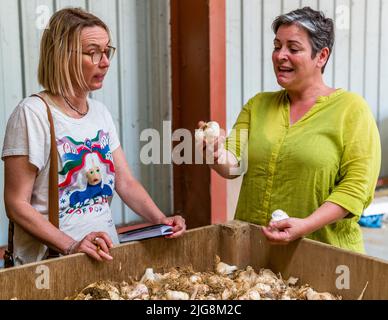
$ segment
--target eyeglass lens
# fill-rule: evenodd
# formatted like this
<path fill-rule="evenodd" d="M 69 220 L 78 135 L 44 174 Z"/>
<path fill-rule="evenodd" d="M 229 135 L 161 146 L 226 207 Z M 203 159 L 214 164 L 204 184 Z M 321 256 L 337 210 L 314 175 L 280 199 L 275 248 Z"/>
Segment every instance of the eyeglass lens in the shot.
<path fill-rule="evenodd" d="M 104 52 L 105 54 L 109 61 L 110 60 L 112 59 L 115 49 L 113 47 L 109 47 L 103 52 L 99 51 L 95 52 L 94 53 L 92 57 L 93 62 L 94 64 L 98 64 L 102 59 L 103 55 Z"/>

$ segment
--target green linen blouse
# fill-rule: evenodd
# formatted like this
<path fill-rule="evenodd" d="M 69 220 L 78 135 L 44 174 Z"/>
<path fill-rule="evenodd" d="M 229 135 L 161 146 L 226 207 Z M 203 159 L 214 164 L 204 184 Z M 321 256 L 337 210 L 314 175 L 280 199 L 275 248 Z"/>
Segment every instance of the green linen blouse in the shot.
<path fill-rule="evenodd" d="M 226 142 L 226 148 L 230 151 L 241 161 L 245 157 L 248 165 L 242 184 L 235 215 L 236 219 L 266 226 L 271 218 L 271 213 L 277 209 L 282 209 L 291 217 L 305 218 L 327 201 L 340 205 L 351 213 L 347 217 L 314 232 L 306 237 L 357 252 L 364 252 L 362 234 L 358 222 L 363 211 L 372 201 L 380 169 L 381 159 L 381 150 L 379 133 L 373 116 L 365 100 L 357 94 L 348 92 L 342 89 L 338 89 L 330 95 L 319 97 L 314 106 L 298 121 L 290 126 L 290 105 L 286 91 L 260 93 L 251 99 L 243 108 Z M 245 129 L 248 135 L 238 134 Z"/>

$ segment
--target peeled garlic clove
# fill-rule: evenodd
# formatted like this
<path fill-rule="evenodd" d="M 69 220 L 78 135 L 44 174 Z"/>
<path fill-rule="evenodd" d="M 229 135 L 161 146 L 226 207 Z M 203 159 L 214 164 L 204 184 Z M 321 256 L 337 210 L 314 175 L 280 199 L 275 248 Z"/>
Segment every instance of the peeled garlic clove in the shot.
<path fill-rule="evenodd" d="M 167 290 L 166 292 L 166 296 L 167 300 L 189 300 L 189 296 L 186 292 L 178 291 Z"/>
<path fill-rule="evenodd" d="M 289 217 L 286 212 L 282 211 L 284 210 L 277 209 L 279 210 L 275 210 L 272 214 L 272 221 L 280 221 L 286 219 L 290 218 Z"/>
<path fill-rule="evenodd" d="M 205 139 L 205 134 L 204 130 L 200 129 L 196 129 L 195 132 L 195 139 L 196 141 L 200 141 Z"/>

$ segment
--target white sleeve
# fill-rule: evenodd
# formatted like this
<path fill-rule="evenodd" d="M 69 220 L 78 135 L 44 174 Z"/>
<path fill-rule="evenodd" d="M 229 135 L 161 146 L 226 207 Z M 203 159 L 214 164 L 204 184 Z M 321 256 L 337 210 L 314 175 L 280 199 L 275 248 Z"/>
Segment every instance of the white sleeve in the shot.
<path fill-rule="evenodd" d="M 49 123 L 47 117 L 46 107 L 37 103 L 29 104 L 21 102 L 15 109 L 9 118 L 6 129 L 2 153 L 2 159 L 9 156 L 27 155 L 30 163 L 37 167 L 40 172 L 47 164 L 49 156 L 50 144 L 50 136 Z M 31 98 L 28 98 L 29 101 L 35 101 Z"/>

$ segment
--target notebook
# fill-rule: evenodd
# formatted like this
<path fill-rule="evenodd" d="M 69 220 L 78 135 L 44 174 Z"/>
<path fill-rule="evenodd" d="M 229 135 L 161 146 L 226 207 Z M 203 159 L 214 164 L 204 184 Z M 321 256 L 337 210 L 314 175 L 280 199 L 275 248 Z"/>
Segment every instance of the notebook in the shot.
<path fill-rule="evenodd" d="M 120 243 L 151 238 L 169 235 L 173 233 L 172 230 L 172 226 L 167 225 L 163 224 L 155 224 L 157 225 L 153 225 L 140 228 L 127 231 L 128 232 L 121 233 L 118 235 Z"/>

